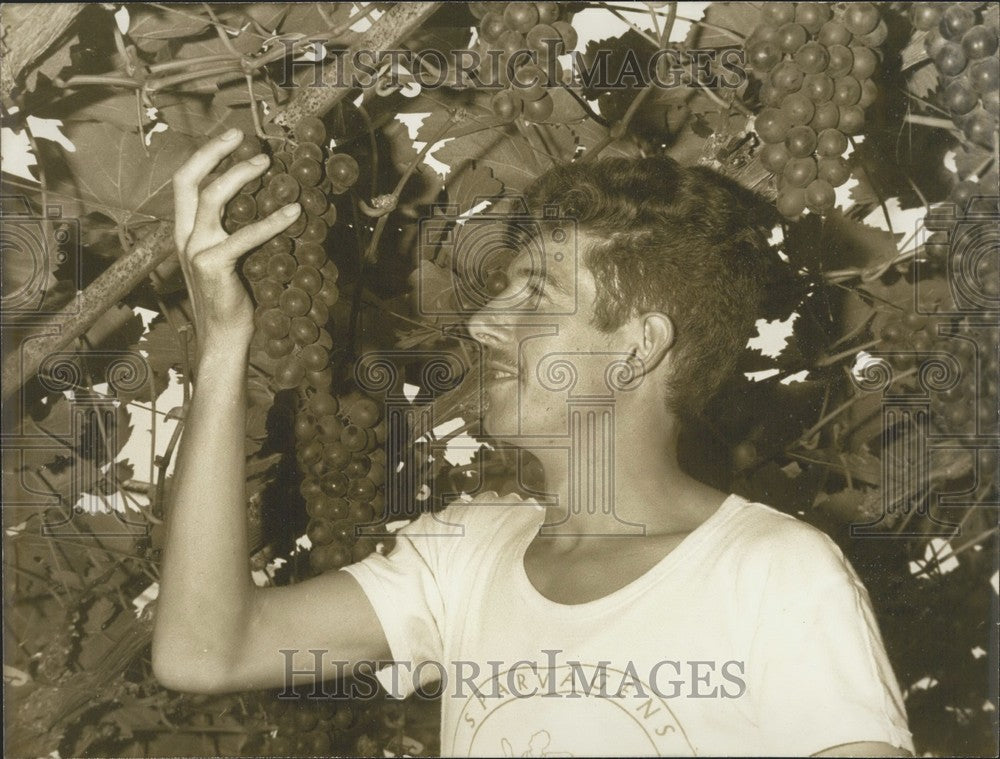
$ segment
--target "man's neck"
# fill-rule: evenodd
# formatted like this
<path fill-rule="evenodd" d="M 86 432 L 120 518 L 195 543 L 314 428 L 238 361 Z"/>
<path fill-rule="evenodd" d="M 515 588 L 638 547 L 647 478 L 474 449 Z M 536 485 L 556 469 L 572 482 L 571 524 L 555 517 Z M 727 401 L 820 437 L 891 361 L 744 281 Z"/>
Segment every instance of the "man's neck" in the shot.
<path fill-rule="evenodd" d="M 611 433 L 599 424 L 581 424 L 572 437 L 571 450 L 534 450 L 546 473 L 546 491 L 555 497 L 549 502 L 547 524 L 555 525 L 547 531 L 568 548 L 586 537 L 650 536 L 689 532 L 707 519 L 719 505 L 726 494 L 697 481 L 683 471 L 677 462 L 677 441 L 679 424 L 673 416 L 653 415 L 646 418 L 625 419 L 615 424 Z"/>

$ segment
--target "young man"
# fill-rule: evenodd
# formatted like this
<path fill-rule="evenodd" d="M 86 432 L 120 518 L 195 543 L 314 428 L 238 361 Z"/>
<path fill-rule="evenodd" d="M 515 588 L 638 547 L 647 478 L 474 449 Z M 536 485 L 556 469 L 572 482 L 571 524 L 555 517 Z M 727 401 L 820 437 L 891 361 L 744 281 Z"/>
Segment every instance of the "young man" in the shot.
<path fill-rule="evenodd" d="M 765 284 L 766 231 L 752 197 L 706 169 L 683 169 L 668 159 L 612 160 L 558 169 L 540 179 L 529 195 L 534 210 L 555 206 L 574 229 L 528 239 L 507 270 L 508 288 L 469 319 L 469 332 L 483 347 L 487 372 L 485 425 L 489 433 L 532 450 L 546 474 L 546 507 L 505 494 L 486 494 L 421 517 L 400 531 L 393 551 L 290 587 L 259 589 L 248 578 L 242 448 L 246 354 L 252 333 L 252 303 L 234 271 L 238 257 L 291 224 L 299 209 L 285 209 L 230 236 L 220 228 L 221 209 L 243 184 L 266 169 L 267 159 L 242 162 L 198 193 L 199 184 L 240 139 L 223 136 L 207 144 L 176 175 L 177 245 L 193 302 L 201 352 L 197 384 L 178 461 L 153 648 L 154 671 L 166 687 L 206 693 L 283 685 L 288 662 L 280 650 L 296 649 L 295 671 L 315 670 L 314 649 L 330 662 L 395 661 L 383 674 L 399 696 L 439 679 L 442 696 L 442 752 L 446 755 L 772 755 L 901 756 L 912 750 L 901 698 L 863 587 L 833 542 L 805 523 L 692 480 L 677 464 L 679 418 L 700 408 L 727 375 L 749 335 Z"/>

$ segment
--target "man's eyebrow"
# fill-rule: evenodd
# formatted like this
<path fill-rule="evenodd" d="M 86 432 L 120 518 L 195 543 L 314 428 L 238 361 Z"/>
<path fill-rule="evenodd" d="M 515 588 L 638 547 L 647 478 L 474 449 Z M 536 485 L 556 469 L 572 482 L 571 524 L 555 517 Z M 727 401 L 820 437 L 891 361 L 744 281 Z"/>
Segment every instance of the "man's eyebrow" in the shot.
<path fill-rule="evenodd" d="M 568 290 L 561 280 L 552 273 L 549 267 L 545 267 L 541 273 L 538 268 L 524 265 L 517 268 L 513 273 L 515 278 L 525 277 L 529 282 L 536 281 L 540 278 L 544 279 L 544 284 L 563 294 L 569 294 Z"/>

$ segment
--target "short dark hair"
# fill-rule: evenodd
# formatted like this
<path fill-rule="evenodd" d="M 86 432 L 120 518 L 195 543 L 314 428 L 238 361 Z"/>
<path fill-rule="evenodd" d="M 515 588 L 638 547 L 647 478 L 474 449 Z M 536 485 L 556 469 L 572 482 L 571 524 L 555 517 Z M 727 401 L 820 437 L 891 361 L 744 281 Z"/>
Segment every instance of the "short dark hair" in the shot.
<path fill-rule="evenodd" d="M 658 311 L 670 316 L 675 326 L 675 368 L 667 389 L 667 405 L 674 413 L 699 414 L 732 372 L 752 332 L 767 288 L 769 267 L 776 255 L 768 242 L 770 230 L 777 221 L 773 207 L 755 194 L 705 166 L 683 167 L 669 157 L 615 158 L 558 166 L 537 179 L 527 191 L 528 206 L 535 214 L 551 203 L 597 240 L 585 250 L 583 260 L 596 280 L 595 325 L 608 332 L 642 312 Z"/>

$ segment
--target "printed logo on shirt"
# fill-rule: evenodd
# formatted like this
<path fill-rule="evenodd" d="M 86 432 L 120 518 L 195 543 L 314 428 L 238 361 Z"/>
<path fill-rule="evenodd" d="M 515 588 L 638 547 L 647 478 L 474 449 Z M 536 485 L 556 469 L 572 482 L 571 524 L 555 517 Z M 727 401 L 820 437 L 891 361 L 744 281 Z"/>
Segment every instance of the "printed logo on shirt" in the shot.
<path fill-rule="evenodd" d="M 452 748 L 455 754 L 478 756 L 531 757 L 560 757 L 606 755 L 659 755 L 694 756 L 694 751 L 676 717 L 663 699 L 633 671 L 625 671 L 608 666 L 606 662 L 596 665 L 578 662 L 544 669 L 528 662 L 500 673 L 478 683 L 476 691 L 463 706 L 457 720 Z"/>

